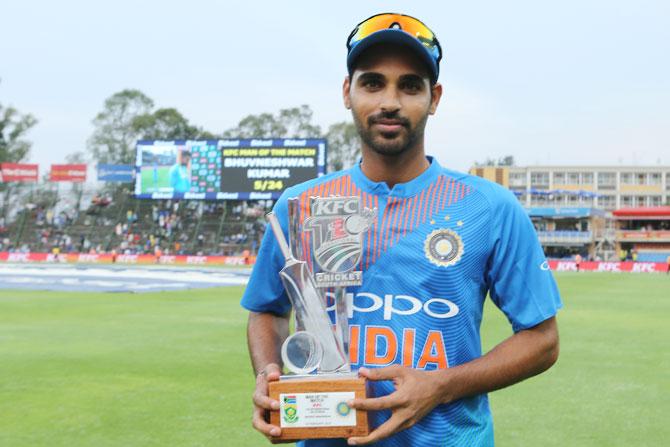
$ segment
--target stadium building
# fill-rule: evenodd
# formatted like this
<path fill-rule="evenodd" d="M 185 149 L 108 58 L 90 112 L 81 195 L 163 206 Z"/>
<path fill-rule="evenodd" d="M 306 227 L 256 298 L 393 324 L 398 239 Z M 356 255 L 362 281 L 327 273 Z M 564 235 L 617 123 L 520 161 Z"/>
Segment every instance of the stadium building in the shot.
<path fill-rule="evenodd" d="M 628 208 L 653 209 L 670 203 L 670 166 L 476 166 L 470 169 L 470 173 L 498 183 L 510 189 L 525 207 L 534 223 L 546 253 L 550 257 L 564 258 L 579 254 L 585 258 L 609 260 L 614 260 L 621 257 L 621 250 L 635 254 L 646 253 L 649 248 L 640 238 L 644 237 L 643 233 L 630 234 L 628 240 L 624 239 L 622 230 L 630 225 L 638 225 L 633 231 L 640 231 L 641 225 L 630 223 L 648 221 L 647 225 L 659 226 L 658 222 L 647 219 L 631 220 L 624 224 L 622 219 L 615 219 L 617 209 L 623 211 Z M 662 239 L 650 243 L 664 243 Z"/>
<path fill-rule="evenodd" d="M 666 262 L 670 254 L 670 206 L 656 207 L 623 208 L 613 212 L 616 229 L 616 247 L 621 260 L 628 259 L 643 262 Z"/>
<path fill-rule="evenodd" d="M 587 167 L 571 166 L 486 167 L 472 167 L 469 173 L 483 177 L 507 187 L 515 193 L 526 207 L 542 206 L 565 207 L 591 207 L 611 211 L 626 207 L 654 207 L 668 204 L 670 197 L 670 166 L 591 166 Z"/>
<path fill-rule="evenodd" d="M 545 250 L 547 256 L 553 258 L 566 258 L 579 254 L 585 258 L 598 259 L 602 253 L 613 251 L 614 247 L 612 243 L 605 238 L 605 212 L 596 208 L 564 207 L 560 208 L 548 207 L 530 207 L 527 211 L 537 231 L 539 239 Z"/>

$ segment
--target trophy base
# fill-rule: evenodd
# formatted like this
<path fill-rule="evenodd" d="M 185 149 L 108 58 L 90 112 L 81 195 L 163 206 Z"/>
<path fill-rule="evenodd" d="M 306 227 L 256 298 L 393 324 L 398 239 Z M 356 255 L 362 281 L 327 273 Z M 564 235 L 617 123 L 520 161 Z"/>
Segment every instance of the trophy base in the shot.
<path fill-rule="evenodd" d="M 354 374 L 346 373 L 342 374 L 291 376 L 282 376 L 279 381 L 269 382 L 269 396 L 280 402 L 280 409 L 270 411 L 270 423 L 281 428 L 281 435 L 272 439 L 273 443 L 297 441 L 307 439 L 332 438 L 348 438 L 354 436 L 365 436 L 370 433 L 367 411 L 352 409 L 345 404 L 347 400 L 366 397 L 366 379 L 358 377 Z"/>

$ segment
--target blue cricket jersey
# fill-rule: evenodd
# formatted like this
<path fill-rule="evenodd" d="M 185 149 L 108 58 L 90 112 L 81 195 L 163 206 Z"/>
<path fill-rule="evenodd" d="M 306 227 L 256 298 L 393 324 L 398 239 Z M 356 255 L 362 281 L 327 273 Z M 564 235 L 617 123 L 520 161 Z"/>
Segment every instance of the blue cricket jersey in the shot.
<path fill-rule="evenodd" d="M 190 191 L 191 185 L 191 180 L 189 174 L 188 168 L 180 164 L 175 164 L 169 169 L 170 186 L 174 188 L 174 192 L 181 193 L 185 193 Z"/>
<path fill-rule="evenodd" d="M 468 362 L 481 356 L 480 325 L 487 291 L 496 306 L 505 313 L 515 332 L 532 327 L 555 315 L 561 304 L 559 293 L 530 219 L 512 193 L 499 185 L 477 177 L 447 170 L 430 157 L 430 167 L 410 182 L 396 185 L 390 189 L 385 182 L 373 182 L 364 175 L 359 166 L 327 175 L 287 189 L 273 208 L 287 233 L 287 198 L 299 198 L 301 220 L 309 216 L 310 196 L 360 196 L 365 207 L 377 209 L 377 217 L 370 230 L 363 238 L 363 248 L 359 266 L 363 273 L 363 286 L 348 288 L 350 304 L 350 359 L 354 369 L 364 366 L 374 368 L 397 364 L 424 370 L 444 369 Z M 494 442 L 492 419 L 486 395 L 477 395 L 437 407 L 414 426 L 376 444 L 385 447 L 430 446 L 492 446 Z M 278 274 L 285 262 L 273 235 L 268 227 L 241 304 L 250 311 L 284 314 L 290 312 L 290 304 Z M 387 395 L 395 390 L 391 381 L 372 382 L 372 397 Z M 306 447 L 345 446 L 345 440 L 309 440 L 299 444 Z M 377 427 L 390 417 L 390 411 L 370 412 L 372 426 Z M 309 235 L 304 233 L 300 242 L 305 254 L 310 250 Z"/>

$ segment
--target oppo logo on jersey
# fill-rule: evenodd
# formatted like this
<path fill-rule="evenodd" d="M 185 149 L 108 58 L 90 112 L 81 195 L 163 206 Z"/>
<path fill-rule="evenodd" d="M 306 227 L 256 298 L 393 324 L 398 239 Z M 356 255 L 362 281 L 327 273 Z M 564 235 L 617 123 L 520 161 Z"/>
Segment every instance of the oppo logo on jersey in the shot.
<path fill-rule="evenodd" d="M 459 312 L 458 306 L 454 303 L 446 299 L 440 298 L 434 298 L 424 301 L 412 296 L 400 294 L 401 295 L 384 294 L 383 297 L 369 292 L 360 292 L 355 295 L 352 293 L 347 293 L 346 298 L 348 302 L 349 318 L 353 317 L 354 312 L 361 312 L 366 313 L 375 312 L 382 310 L 384 320 L 391 320 L 394 315 L 400 315 L 405 316 L 412 315 L 422 312 L 431 317 L 441 319 L 446 319 L 456 316 Z M 328 300 L 328 311 L 335 311 L 334 297 L 332 293 L 326 293 Z"/>

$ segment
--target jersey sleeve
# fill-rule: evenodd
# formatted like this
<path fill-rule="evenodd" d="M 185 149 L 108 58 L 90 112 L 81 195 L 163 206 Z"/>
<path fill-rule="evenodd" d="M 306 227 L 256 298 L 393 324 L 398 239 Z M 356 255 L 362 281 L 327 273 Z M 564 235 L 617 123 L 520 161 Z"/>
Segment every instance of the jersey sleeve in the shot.
<path fill-rule="evenodd" d="M 289 313 L 291 305 L 280 278 L 279 274 L 285 263 L 284 259 L 270 225 L 268 224 L 265 231 L 253 270 L 241 301 L 241 305 L 248 310 L 256 312 L 266 312 L 278 315 L 285 315 Z M 286 193 L 274 204 L 273 212 L 276 214 L 287 238 L 288 216 Z"/>
<path fill-rule="evenodd" d="M 540 244 L 532 222 L 518 201 L 511 192 L 502 189 L 492 207 L 491 230 L 491 239 L 492 249 L 487 276 L 490 297 L 508 318 L 515 332 L 532 327 L 554 316 L 562 306 L 559 291 Z"/>

